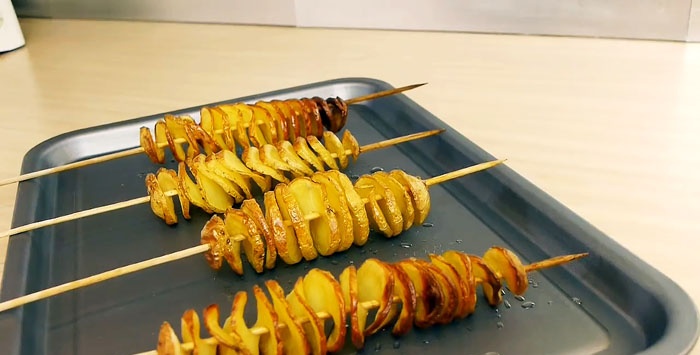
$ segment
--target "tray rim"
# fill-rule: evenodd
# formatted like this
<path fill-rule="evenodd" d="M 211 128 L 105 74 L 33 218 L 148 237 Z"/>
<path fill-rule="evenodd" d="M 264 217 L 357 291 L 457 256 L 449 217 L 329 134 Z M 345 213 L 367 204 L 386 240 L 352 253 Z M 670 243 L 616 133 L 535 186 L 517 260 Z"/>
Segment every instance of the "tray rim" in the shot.
<path fill-rule="evenodd" d="M 528 196 L 527 203 L 532 206 L 542 207 L 543 213 L 553 214 L 576 225 L 593 245 L 587 244 L 592 253 L 603 251 L 609 256 L 605 260 L 623 270 L 644 272 L 645 284 L 651 283 L 664 286 L 663 288 L 645 287 L 663 306 L 668 318 L 668 323 L 663 336 L 637 354 L 644 355 L 669 354 L 687 354 L 695 347 L 700 335 L 700 311 L 688 293 L 672 279 L 607 235 L 507 165 L 502 165 L 499 174 L 500 179 L 507 181 L 506 185 Z M 365 84 L 380 90 L 395 88 L 384 80 L 366 77 L 340 77 L 235 98 L 192 106 L 175 110 L 122 120 L 96 126 L 87 127 L 62 133 L 38 143 L 27 151 L 22 161 L 21 174 L 39 169 L 40 156 L 46 149 L 73 136 L 126 125 L 141 124 L 156 120 L 166 114 L 174 114 L 196 110 L 203 106 L 234 102 L 244 102 L 264 96 L 274 96 L 296 91 L 311 89 L 338 84 Z M 447 132 L 460 138 L 455 144 L 470 151 L 484 160 L 492 160 L 496 158 L 465 136 L 414 101 L 403 95 L 397 95 L 396 98 L 420 113 L 429 124 L 444 127 Z M 20 218 L 16 212 L 23 202 L 22 190 L 28 189 L 35 194 L 37 189 L 31 187 L 31 180 L 18 185 L 11 223 L 12 228 L 17 225 Z M 0 300 L 5 300 L 7 292 L 4 286 L 10 270 L 28 265 L 11 265 L 6 263 L 3 275 L 3 288 L 0 294 Z M 23 312 L 21 307 L 7 312 L 16 312 L 18 323 L 22 325 Z M 639 281 L 632 272 L 625 272 L 626 276 L 635 281 Z M 8 254 L 14 249 L 11 237 L 7 249 Z M 16 291 L 26 294 L 26 284 L 24 289 Z M 693 318 L 689 315 L 691 308 L 693 312 Z"/>

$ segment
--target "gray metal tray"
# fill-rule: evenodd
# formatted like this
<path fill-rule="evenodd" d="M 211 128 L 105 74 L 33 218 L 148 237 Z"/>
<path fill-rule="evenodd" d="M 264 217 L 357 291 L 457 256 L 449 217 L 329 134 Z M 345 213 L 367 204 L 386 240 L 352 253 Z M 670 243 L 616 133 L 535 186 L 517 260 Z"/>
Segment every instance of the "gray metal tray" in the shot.
<path fill-rule="evenodd" d="M 399 353 L 488 354 L 685 354 L 693 347 L 698 335 L 698 318 L 694 303 L 674 282 L 643 262 L 510 169 L 502 166 L 431 188 L 432 210 L 428 220 L 433 227 L 418 226 L 391 240 L 373 234 L 368 244 L 336 255 L 290 266 L 280 262 L 277 268 L 256 276 L 248 265 L 242 278 L 226 268 L 214 273 L 199 255 L 36 302 L 0 314 L 0 346 L 3 354 L 127 354 L 154 349 L 160 324 L 165 319 L 179 329 L 179 318 L 188 307 L 200 311 L 213 302 L 228 310 L 233 294 L 273 277 L 288 289 L 292 281 L 315 266 L 337 274 L 352 261 L 357 265 L 370 256 L 389 261 L 452 249 L 480 254 L 493 244 L 507 246 L 527 262 L 567 253 L 590 252 L 590 257 L 561 267 L 535 272 L 530 277 L 539 287 L 531 287 L 525 297 L 537 305 L 527 310 L 508 292 L 505 297 L 513 307 L 489 308 L 480 297 L 476 312 L 467 319 L 425 330 L 414 329 L 399 340 L 399 349 L 388 331 L 369 337 L 364 352 Z M 59 284 L 139 261 L 198 245 L 200 230 L 209 216 L 197 209 L 191 220 L 168 227 L 144 204 L 11 237 L 0 299 L 7 300 Z M 21 183 L 18 191 L 13 226 L 145 195 L 144 175 L 157 169 L 143 154 Z M 366 173 L 374 167 L 399 168 L 411 174 L 428 177 L 495 158 L 449 127 L 442 135 L 365 154 L 345 172 L 350 175 Z M 24 157 L 23 173 L 138 146 L 138 128 L 143 125 L 152 126 L 161 114 L 60 135 L 35 147 Z M 347 126 L 363 144 L 425 130 L 446 127 L 443 122 L 403 95 L 399 95 L 352 106 Z M 317 83 L 229 101 L 250 101 L 318 95 L 352 97 L 390 88 L 386 82 L 363 78 L 350 78 Z M 198 117 L 196 107 L 178 111 Z M 344 353 L 354 353 L 349 341 Z"/>

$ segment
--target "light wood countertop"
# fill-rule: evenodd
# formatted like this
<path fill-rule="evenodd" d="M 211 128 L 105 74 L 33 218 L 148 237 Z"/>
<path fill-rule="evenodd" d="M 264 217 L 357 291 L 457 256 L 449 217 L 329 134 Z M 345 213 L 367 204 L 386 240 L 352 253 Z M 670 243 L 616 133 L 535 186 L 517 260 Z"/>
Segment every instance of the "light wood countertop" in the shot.
<path fill-rule="evenodd" d="M 700 279 L 696 273 L 700 207 L 700 44 L 594 39 L 468 34 L 273 28 L 269 27 L 120 22 L 22 20 L 27 47 L 0 56 L 0 179 L 17 175 L 24 154 L 36 144 L 67 131 L 334 78 L 357 76 L 381 79 L 396 86 L 427 81 L 429 85 L 406 94 L 497 157 L 508 158 L 508 165 L 682 286 L 698 302 L 700 298 Z M 0 228 L 9 229 L 14 206 L 16 185 L 0 187 Z M 7 239 L 2 239 L 0 266 L 4 259 Z"/>

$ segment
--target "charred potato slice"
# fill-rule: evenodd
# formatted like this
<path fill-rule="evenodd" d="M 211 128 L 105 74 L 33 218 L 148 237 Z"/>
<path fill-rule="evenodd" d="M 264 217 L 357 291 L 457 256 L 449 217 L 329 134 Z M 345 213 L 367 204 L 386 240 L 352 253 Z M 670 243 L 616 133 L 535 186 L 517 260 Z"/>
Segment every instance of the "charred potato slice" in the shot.
<path fill-rule="evenodd" d="M 294 319 L 289 304 L 286 299 L 282 288 L 275 280 L 267 280 L 265 284 L 271 296 L 273 306 L 275 311 L 279 318 L 280 322 L 287 326 L 280 330 L 281 340 L 286 354 L 308 354 L 311 349 L 306 337 L 305 333 L 300 325 Z"/>
<path fill-rule="evenodd" d="M 304 228 L 309 231 L 314 243 L 314 247 L 320 255 L 327 256 L 333 254 L 338 248 L 341 238 L 337 220 L 334 213 L 329 213 L 327 207 L 329 204 L 328 195 L 323 185 L 315 182 L 310 177 L 300 177 L 292 181 L 288 186 L 288 190 L 293 199 L 298 202 L 299 207 L 303 216 L 308 216 L 312 215 L 317 217 L 310 220 L 303 218 L 305 224 Z"/>
<path fill-rule="evenodd" d="M 412 258 L 412 262 L 423 268 L 423 271 L 427 276 L 429 286 L 428 291 L 429 297 L 434 297 L 433 308 L 430 313 L 429 320 L 430 324 L 448 324 L 452 319 L 452 315 L 457 305 L 457 295 L 448 278 L 443 274 L 441 270 L 425 260 Z"/>
<path fill-rule="evenodd" d="M 295 284 L 293 290 L 287 296 L 287 301 L 290 307 L 290 311 L 298 318 L 304 318 L 309 320 L 301 325 L 303 329 L 311 349 L 311 354 L 318 355 L 327 353 L 327 345 L 325 333 L 322 322 L 316 314 L 316 313 L 308 304 L 305 300 L 303 284 L 303 280 L 300 276 Z"/>
<path fill-rule="evenodd" d="M 429 257 L 433 266 L 439 269 L 447 279 L 454 290 L 456 300 L 456 304 L 452 315 L 452 319 L 457 318 L 464 318 L 469 314 L 467 310 L 469 305 L 468 303 L 469 291 L 468 287 L 455 268 L 446 260 L 442 256 L 430 253 Z"/>
<path fill-rule="evenodd" d="M 279 256 L 286 264 L 293 265 L 301 261 L 302 256 L 293 227 L 284 223 L 285 220 L 289 221 L 289 215 L 287 211 L 286 206 L 283 201 L 278 201 L 275 191 L 269 191 L 264 194 L 264 202 L 266 213 L 266 220 L 272 231 L 274 238 L 275 246 Z M 279 204 L 285 207 L 283 212 Z"/>
<path fill-rule="evenodd" d="M 327 339 L 327 350 L 330 352 L 336 352 L 341 350 L 344 346 L 346 333 L 346 320 L 345 305 L 342 291 L 340 285 L 330 273 L 326 271 L 314 268 L 305 275 L 303 280 L 304 294 L 305 299 L 314 312 L 323 312 L 327 313 L 331 316 L 333 323 L 333 328 Z"/>

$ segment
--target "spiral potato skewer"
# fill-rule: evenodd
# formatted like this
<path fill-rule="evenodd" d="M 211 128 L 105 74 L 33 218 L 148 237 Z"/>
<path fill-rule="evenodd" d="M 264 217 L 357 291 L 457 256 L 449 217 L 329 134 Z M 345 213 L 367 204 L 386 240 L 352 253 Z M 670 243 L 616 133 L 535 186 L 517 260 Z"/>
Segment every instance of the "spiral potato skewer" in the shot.
<path fill-rule="evenodd" d="M 350 131 L 346 130 L 340 139 L 334 134 L 327 131 L 322 134 L 323 142 L 313 136 L 297 137 L 294 142 L 282 141 L 275 144 L 266 144 L 260 147 L 249 147 L 244 150 L 240 158 L 230 150 L 223 150 L 208 156 L 200 154 L 179 163 L 177 172 L 171 169 L 161 168 L 155 173 L 150 173 L 145 177 L 152 211 L 168 224 L 175 224 L 178 220 L 173 201 L 173 196 L 177 195 L 184 219 L 190 219 L 189 211 L 191 203 L 209 213 L 223 213 L 234 204 L 241 204 L 243 200 L 253 198 L 255 188 L 262 193 L 269 192 L 273 185 L 280 182 L 287 183 L 293 178 L 309 176 L 318 171 L 346 169 L 351 159 L 355 162 L 360 154 L 368 151 L 441 133 L 445 130 L 433 130 L 395 138 L 361 147 Z M 194 178 L 189 178 L 188 169 Z"/>
<path fill-rule="evenodd" d="M 286 294 L 276 280 L 265 281 L 270 300 L 258 284 L 252 288 L 257 307 L 257 321 L 249 327 L 243 316 L 248 299 L 247 291 L 239 291 L 235 294 L 231 313 L 221 326 L 218 304 L 209 305 L 203 312 L 203 323 L 211 338 L 202 339 L 200 335 L 200 319 L 193 309 L 186 310 L 181 318 L 181 342 L 171 325 L 166 320 L 160 327 L 156 351 L 150 354 L 171 355 L 194 352 L 198 354 L 322 354 L 339 351 L 344 347 L 348 333 L 352 343 L 357 349 L 363 349 L 366 338 L 393 324 L 391 333 L 396 336 L 406 335 L 412 327 L 425 328 L 440 324 L 444 325 L 465 318 L 474 313 L 477 302 L 477 288 L 480 284 L 487 303 L 492 307 L 502 303 L 501 289 L 503 280 L 514 295 L 523 295 L 528 287 L 527 272 L 560 265 L 587 256 L 587 253 L 561 256 L 526 265 L 510 250 L 496 246 L 488 249 L 482 257 L 454 250 L 447 251 L 440 255 L 430 253 L 429 260 L 410 258 L 390 263 L 371 258 L 363 262 L 359 268 L 351 265 L 343 269 L 337 279 L 328 271 L 316 268 L 298 278 L 291 291 Z M 327 321 L 331 321 L 330 332 L 325 330 Z M 370 310 L 377 310 L 372 317 Z"/>
<path fill-rule="evenodd" d="M 264 212 L 256 200 L 250 199 L 244 201 L 240 208 L 228 208 L 222 217 L 214 214 L 202 229 L 200 243 L 210 245 L 205 257 L 211 269 L 221 269 L 224 259 L 235 273 L 243 274 L 242 254 L 257 273 L 275 267 L 277 257 L 287 264 L 296 264 L 303 259 L 309 260 L 347 250 L 352 245 L 362 246 L 367 242 L 371 229 L 390 238 L 424 222 L 430 212 L 431 204 L 428 189 L 430 183 L 397 169 L 389 172 L 380 171 L 360 176 L 354 184 L 347 176 L 336 170 L 317 172 L 307 177 L 296 178 L 288 183 L 279 183 L 273 190 L 264 193 Z"/>

